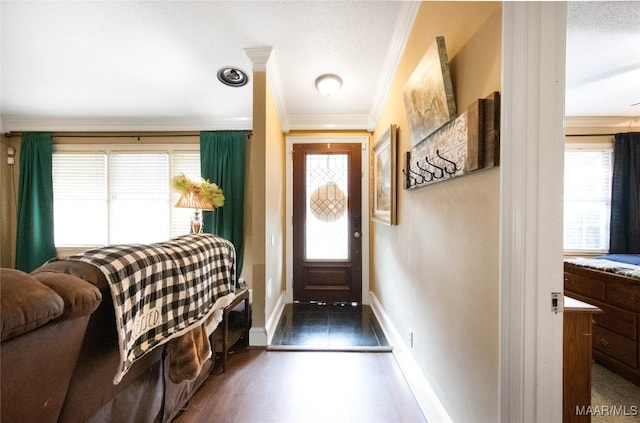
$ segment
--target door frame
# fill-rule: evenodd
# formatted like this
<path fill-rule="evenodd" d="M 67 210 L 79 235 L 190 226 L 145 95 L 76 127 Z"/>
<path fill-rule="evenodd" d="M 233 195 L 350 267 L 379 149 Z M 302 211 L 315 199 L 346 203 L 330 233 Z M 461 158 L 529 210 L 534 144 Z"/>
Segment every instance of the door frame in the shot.
<path fill-rule="evenodd" d="M 293 173 L 292 150 L 294 144 L 306 144 L 329 143 L 336 144 L 343 143 L 359 143 L 361 147 L 361 154 L 362 178 L 361 182 L 362 218 L 361 230 L 362 236 L 362 304 L 369 304 L 369 223 L 370 219 L 369 194 L 369 151 L 370 137 L 366 135 L 350 136 L 286 136 L 286 171 L 285 175 L 286 191 L 285 220 L 286 240 L 285 281 L 285 303 L 293 303 L 293 181 L 292 177 Z"/>
<path fill-rule="evenodd" d="M 564 112 L 567 7 L 566 2 L 502 2 L 502 43 L 500 203 L 500 280 L 499 374 L 500 422 L 562 421 L 563 412 L 562 376 L 563 334 L 563 313 L 553 313 L 550 306 L 552 292 L 563 292 L 563 232 Z"/>

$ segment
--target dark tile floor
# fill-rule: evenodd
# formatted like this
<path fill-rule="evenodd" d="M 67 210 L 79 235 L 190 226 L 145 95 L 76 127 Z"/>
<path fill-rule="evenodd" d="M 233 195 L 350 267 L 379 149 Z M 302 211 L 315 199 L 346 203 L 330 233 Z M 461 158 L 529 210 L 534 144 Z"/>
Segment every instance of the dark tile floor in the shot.
<path fill-rule="evenodd" d="M 272 350 L 281 347 L 293 347 L 297 349 L 331 350 L 368 349 L 379 351 L 390 351 L 391 348 L 376 318 L 369 305 L 313 303 L 295 303 L 286 305 L 271 343 Z"/>

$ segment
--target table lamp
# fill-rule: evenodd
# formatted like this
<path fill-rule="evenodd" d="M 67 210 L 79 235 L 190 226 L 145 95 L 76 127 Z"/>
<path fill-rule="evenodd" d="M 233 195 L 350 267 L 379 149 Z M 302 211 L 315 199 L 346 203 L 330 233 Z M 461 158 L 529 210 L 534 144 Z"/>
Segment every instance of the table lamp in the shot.
<path fill-rule="evenodd" d="M 190 222 L 190 234 L 198 234 L 203 232 L 203 223 L 200 218 L 200 210 L 205 210 L 210 211 L 214 209 L 213 204 L 192 191 L 185 191 L 176 203 L 174 207 L 183 208 L 190 208 L 195 210 Z"/>

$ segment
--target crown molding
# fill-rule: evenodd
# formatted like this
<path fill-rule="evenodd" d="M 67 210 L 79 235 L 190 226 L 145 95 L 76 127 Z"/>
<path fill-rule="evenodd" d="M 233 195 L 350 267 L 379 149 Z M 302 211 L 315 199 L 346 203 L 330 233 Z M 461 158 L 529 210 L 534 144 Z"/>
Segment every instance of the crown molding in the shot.
<path fill-rule="evenodd" d="M 274 48 L 266 46 L 268 47 L 246 48 L 244 50 L 245 55 L 249 58 L 253 65 L 253 71 L 267 71 L 267 64 Z"/>
<path fill-rule="evenodd" d="M 244 48 L 245 55 L 253 62 L 253 72 L 265 72 L 269 82 L 277 112 L 280 119 L 283 132 L 289 132 L 289 120 L 286 108 L 281 80 L 275 52 L 271 47 L 265 47 L 261 48 Z"/>
<path fill-rule="evenodd" d="M 565 128 L 569 129 L 584 128 L 621 128 L 623 129 L 640 128 L 640 116 L 567 116 L 565 119 Z"/>
<path fill-rule="evenodd" d="M 279 117 L 282 130 L 285 134 L 292 130 L 365 130 L 369 132 L 373 132 L 381 114 L 389 91 L 408 40 L 417 14 L 422 2 L 409 1 L 404 2 L 396 19 L 396 24 L 382 69 L 381 76 L 378 83 L 369 115 L 349 115 L 345 116 L 329 115 L 322 116 L 288 115 L 277 65 L 276 53 L 268 50 L 272 57 L 265 59 L 267 52 L 260 49 L 245 49 L 245 53 L 254 63 L 254 70 L 257 70 L 254 57 L 262 57 L 266 64 L 265 68 L 272 89 L 274 100 Z"/>
<path fill-rule="evenodd" d="M 49 131 L 64 132 L 85 131 L 89 132 L 116 131 L 192 131 L 215 130 L 252 130 L 252 117 L 246 117 L 225 119 L 207 118 L 149 118 L 145 117 L 119 118 L 79 118 L 24 116 L 3 116 L 2 121 L 2 132 Z"/>
<path fill-rule="evenodd" d="M 284 91 L 282 87 L 281 79 L 276 55 L 274 50 L 271 55 L 271 59 L 267 62 L 267 77 L 270 85 L 273 98 L 280 121 L 283 132 L 289 132 L 289 119 L 284 98 Z"/>
<path fill-rule="evenodd" d="M 404 2 L 396 19 L 395 27 L 383 67 L 380 78 L 377 85 L 368 126 L 370 133 L 374 130 L 382 112 L 384 106 L 392 83 L 413 27 L 414 22 L 419 9 L 421 2 Z"/>
<path fill-rule="evenodd" d="M 370 120 L 368 115 L 290 115 L 288 128 L 287 132 L 290 130 L 365 130 L 371 133 L 370 124 Z"/>

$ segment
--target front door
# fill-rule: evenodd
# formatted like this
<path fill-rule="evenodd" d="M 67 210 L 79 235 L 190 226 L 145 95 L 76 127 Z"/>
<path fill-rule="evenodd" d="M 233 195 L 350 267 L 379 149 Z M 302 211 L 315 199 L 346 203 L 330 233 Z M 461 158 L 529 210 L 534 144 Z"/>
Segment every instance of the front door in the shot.
<path fill-rule="evenodd" d="M 324 143 L 320 144 L 293 144 L 293 300 L 303 302 L 362 302 L 362 247 L 361 226 L 362 222 L 361 201 L 361 144 Z"/>

